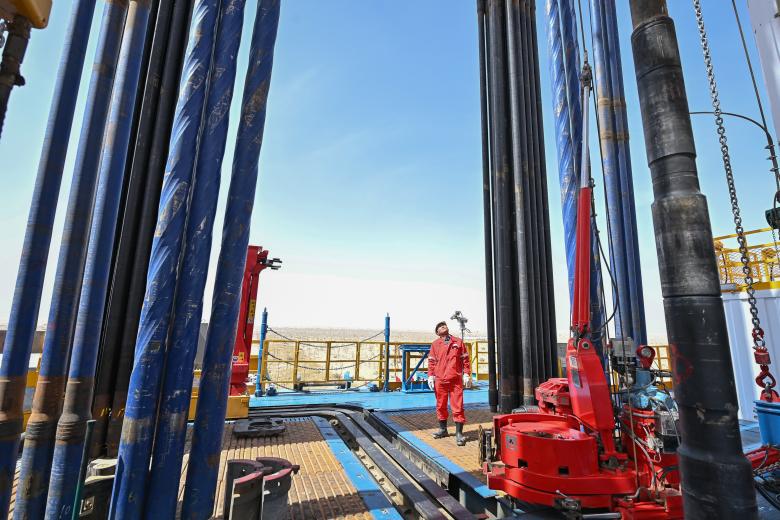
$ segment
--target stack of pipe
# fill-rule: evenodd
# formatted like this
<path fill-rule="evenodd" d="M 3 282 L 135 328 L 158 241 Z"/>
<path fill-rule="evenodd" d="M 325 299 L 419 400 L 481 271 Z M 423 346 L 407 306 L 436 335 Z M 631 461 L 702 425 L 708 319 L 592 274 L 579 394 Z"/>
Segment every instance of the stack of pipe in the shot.
<path fill-rule="evenodd" d="M 15 510 L 15 518 L 64 517 L 71 515 L 83 456 L 87 454 L 86 425 L 93 412 L 101 421 L 92 456 L 118 445 L 120 462 L 111 505 L 112 515 L 120 518 L 173 517 L 183 453 L 186 421 L 217 198 L 244 15 L 244 0 L 123 0 L 106 4 L 75 169 L 39 381 L 25 446 Z M 0 374 L 0 516 L 8 511 L 21 427 L 24 389 L 58 191 L 95 0 L 81 0 L 74 8 L 38 178 Z M 195 439 L 204 454 L 192 457 L 192 467 L 209 469 L 214 444 L 220 446 L 225 409 L 232 343 L 221 340 L 234 337 L 239 293 L 233 281 L 242 278 L 280 7 L 279 0 L 259 1 L 240 124 L 204 370 L 204 386 L 213 386 L 198 408 L 199 430 Z M 216 481 L 198 476 L 188 487 L 188 496 L 214 495 Z M 208 518 L 212 512 L 199 500 L 186 516 Z M 195 18 L 183 74 L 184 48 L 190 17 Z M 144 497 L 150 479 L 157 489 L 173 486 L 171 491 Z M 180 76 L 184 84 L 174 113 Z"/>
<path fill-rule="evenodd" d="M 570 304 L 574 305 L 573 299 L 576 245 L 576 230 L 578 189 L 580 182 L 583 147 L 583 116 L 581 108 L 581 97 L 582 93 L 580 81 L 581 70 L 577 35 L 577 24 L 572 0 L 547 0 L 548 44 L 550 58 L 550 73 L 553 90 L 553 109 L 556 120 L 555 126 L 564 231 L 565 250 L 567 263 Z M 591 288 L 591 339 L 597 351 L 602 352 L 602 331 L 605 320 L 601 267 L 597 233 L 594 219 L 591 240 L 592 247 L 590 284 Z"/>
<path fill-rule="evenodd" d="M 37 321 L 54 219 L 79 88 L 96 0 L 80 0 L 74 3 L 61 63 L 57 75 L 54 95 L 36 180 L 13 299 L 0 370 L 0 517 L 7 517 L 9 508 L 22 424 L 25 383 Z"/>
<path fill-rule="evenodd" d="M 136 139 L 128 176 L 129 180 L 116 250 L 110 297 L 106 313 L 93 401 L 93 416 L 96 420 L 91 451 L 92 458 L 101 455 L 116 456 L 130 375 L 151 247 L 156 221 L 165 160 L 168 152 L 169 139 L 188 31 L 189 19 L 194 0 L 176 0 L 176 2 L 160 2 L 153 35 Z"/>
<path fill-rule="evenodd" d="M 98 45 L 77 154 L 66 218 L 41 361 L 39 377 L 26 433 L 17 498 L 13 514 L 18 518 L 39 518 L 44 511 L 55 441 L 55 432 L 62 408 L 62 402 L 87 255 L 87 250 L 104 133 L 110 108 L 112 88 L 117 67 L 128 3 L 117 2 L 108 5 L 104 11 Z"/>
<path fill-rule="evenodd" d="M 478 4 L 479 19 L 484 28 L 484 62 L 481 72 L 484 76 L 483 105 L 485 111 L 487 160 L 491 206 L 484 209 L 490 213 L 490 232 L 486 231 L 486 240 L 492 240 L 496 341 L 499 353 L 498 409 L 505 413 L 520 405 L 533 403 L 535 386 L 557 372 L 556 343 L 549 221 L 543 135 L 537 35 L 535 21 L 535 0 L 487 0 Z"/>
<path fill-rule="evenodd" d="M 594 0 L 591 4 L 591 15 L 593 36 L 594 80 L 597 103 L 599 130 L 609 235 L 610 264 L 614 280 L 613 295 L 617 310 L 615 318 L 615 336 L 621 339 L 631 338 L 638 344 L 643 344 L 647 341 L 633 183 L 629 145 L 628 125 L 624 89 L 616 11 L 614 0 Z"/>
<path fill-rule="evenodd" d="M 68 514 L 72 509 L 85 442 L 86 422 L 92 418 L 91 410 L 93 385 L 106 301 L 117 220 L 131 132 L 137 91 L 140 80 L 142 61 L 150 12 L 150 1 L 136 0 L 129 3 L 112 95 L 110 112 L 103 143 L 97 190 L 93 212 L 87 258 L 75 330 L 63 411 L 57 426 L 55 448 L 45 515 L 58 518 Z"/>

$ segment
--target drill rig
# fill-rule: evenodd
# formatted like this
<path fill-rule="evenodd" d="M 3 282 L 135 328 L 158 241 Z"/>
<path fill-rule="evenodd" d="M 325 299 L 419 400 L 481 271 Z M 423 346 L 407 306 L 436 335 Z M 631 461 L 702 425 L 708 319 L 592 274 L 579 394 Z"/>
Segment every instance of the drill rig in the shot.
<path fill-rule="evenodd" d="M 656 352 L 649 346 L 634 347 L 631 341 L 616 341 L 608 347 L 610 360 L 608 368 L 591 341 L 590 290 L 592 191 L 587 150 L 588 104 L 590 89 L 590 70 L 586 62 L 583 74 L 583 153 L 577 212 L 575 275 L 571 334 L 566 351 L 567 378 L 552 378 L 534 390 L 539 409 L 494 416 L 493 429 L 480 432 L 480 458 L 491 489 L 501 490 L 520 502 L 557 508 L 571 518 L 579 518 L 584 510 L 608 510 L 625 519 L 683 519 L 676 450 L 678 445 L 675 405 L 669 394 L 651 384 L 635 385 L 638 369 L 649 372 Z M 609 384 L 608 374 L 618 373 L 618 385 Z"/>

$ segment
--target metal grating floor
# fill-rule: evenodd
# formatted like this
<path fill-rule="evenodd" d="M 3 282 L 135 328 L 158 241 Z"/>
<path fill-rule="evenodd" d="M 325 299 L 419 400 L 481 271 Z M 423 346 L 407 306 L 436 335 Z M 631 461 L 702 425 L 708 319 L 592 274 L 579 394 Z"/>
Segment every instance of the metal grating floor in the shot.
<path fill-rule="evenodd" d="M 441 439 L 435 439 L 431 436 L 438 428 L 438 422 L 434 410 L 422 412 L 394 412 L 389 414 L 396 423 L 435 449 L 442 455 L 485 483 L 486 479 L 479 465 L 478 427 L 492 428 L 492 419 L 493 415 L 488 408 L 465 408 L 466 421 L 464 431 L 467 441 L 465 446 L 461 447 L 456 445 L 454 433 L 454 424 L 451 417 L 448 422 L 448 430 L 451 436 Z"/>
<path fill-rule="evenodd" d="M 221 518 L 224 498 L 224 478 L 227 459 L 253 459 L 260 456 L 272 456 L 285 458 L 301 467 L 299 473 L 293 477 L 293 486 L 290 492 L 290 520 L 318 519 L 368 520 L 372 518 L 364 503 L 313 421 L 307 418 L 285 420 L 288 429 L 281 435 L 273 438 L 239 439 L 232 435 L 232 422 L 225 425 L 215 508 L 215 518 Z M 181 502 L 189 455 L 185 454 L 179 497 Z M 187 453 L 189 453 L 189 432 Z"/>

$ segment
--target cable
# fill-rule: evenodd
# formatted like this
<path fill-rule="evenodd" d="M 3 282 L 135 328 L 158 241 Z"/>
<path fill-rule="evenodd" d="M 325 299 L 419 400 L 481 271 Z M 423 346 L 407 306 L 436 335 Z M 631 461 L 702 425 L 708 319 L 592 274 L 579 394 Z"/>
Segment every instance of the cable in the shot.
<path fill-rule="evenodd" d="M 293 342 L 300 343 L 300 345 L 316 348 L 328 348 L 327 345 L 308 343 L 301 340 L 291 338 L 280 333 L 269 326 L 266 326 L 267 330 L 288 341 Z M 358 341 L 334 345 L 331 345 L 331 348 L 341 348 L 349 346 L 355 346 L 359 343 L 363 343 L 376 338 L 385 332 L 381 331 L 371 336 Z"/>

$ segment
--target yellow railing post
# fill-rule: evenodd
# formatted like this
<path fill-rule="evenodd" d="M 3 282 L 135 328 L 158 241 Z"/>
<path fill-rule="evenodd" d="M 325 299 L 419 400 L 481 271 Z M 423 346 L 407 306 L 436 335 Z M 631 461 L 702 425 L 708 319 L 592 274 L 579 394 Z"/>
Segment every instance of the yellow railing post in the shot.
<path fill-rule="evenodd" d="M 355 373 L 354 380 L 359 382 L 360 378 L 361 353 L 361 343 L 357 341 L 356 346 L 356 352 Z"/>
<path fill-rule="evenodd" d="M 294 388 L 298 381 L 298 369 L 300 350 L 300 341 L 296 341 L 295 344 L 292 375 L 292 381 L 293 386 Z"/>
<path fill-rule="evenodd" d="M 326 344 L 326 348 L 325 371 L 325 381 L 331 381 L 330 372 L 330 368 L 332 349 L 332 342 L 328 341 Z"/>

